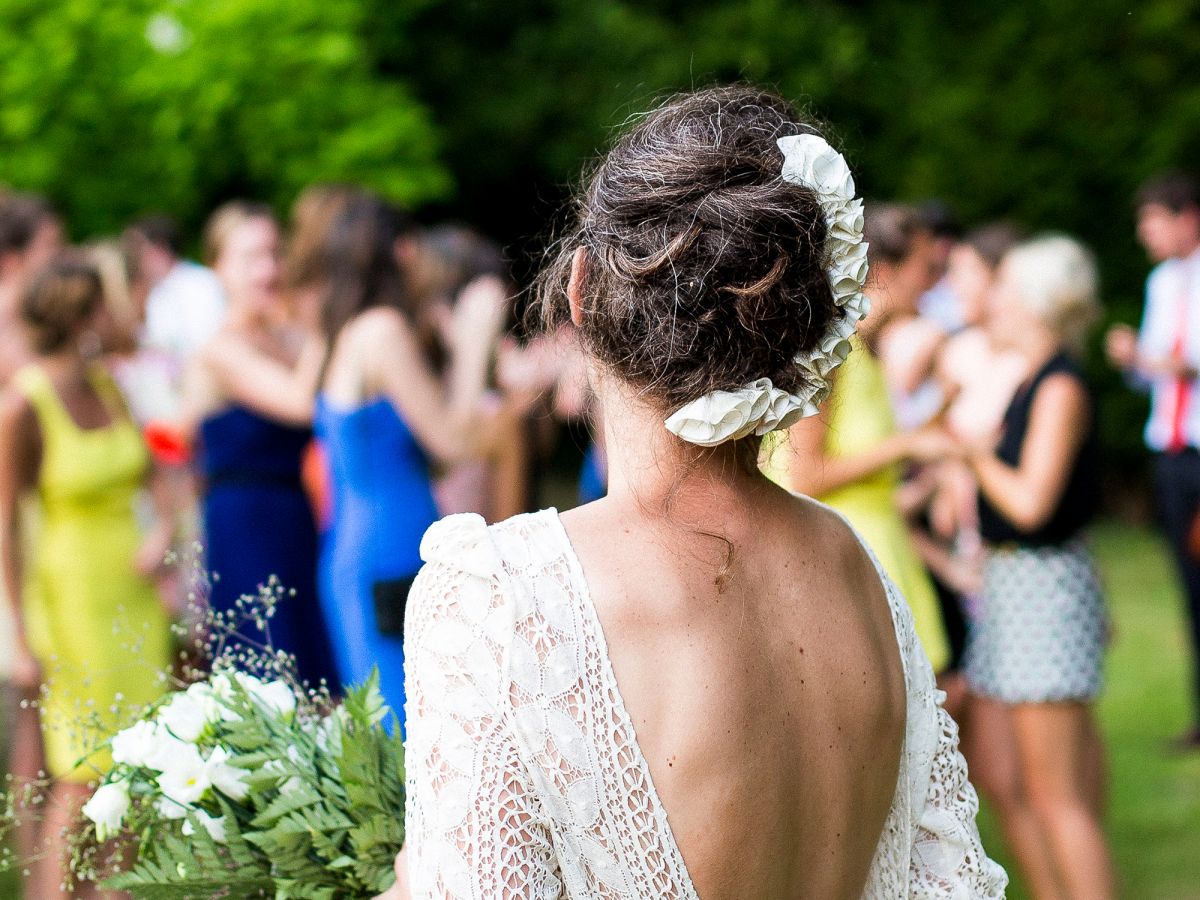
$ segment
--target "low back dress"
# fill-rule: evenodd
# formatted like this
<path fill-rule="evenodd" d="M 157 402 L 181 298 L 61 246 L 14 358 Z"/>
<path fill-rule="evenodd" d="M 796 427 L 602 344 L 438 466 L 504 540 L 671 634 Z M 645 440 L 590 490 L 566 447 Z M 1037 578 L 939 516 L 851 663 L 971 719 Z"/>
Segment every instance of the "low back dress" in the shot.
<path fill-rule="evenodd" d="M 432 527 L 421 545 L 425 563 L 408 605 L 407 834 L 409 877 L 414 898 L 619 898 L 696 900 L 697 895 L 626 710 L 584 574 L 556 510 L 516 517 L 489 528 L 478 515 L 454 515 Z M 918 640 L 907 604 L 875 561 L 886 591 L 904 669 L 907 693 L 906 724 L 898 781 L 862 896 L 871 900 L 1003 897 L 1007 876 L 983 851 L 975 823 L 978 802 L 957 747 L 957 727 L 941 705 L 944 698 Z"/>

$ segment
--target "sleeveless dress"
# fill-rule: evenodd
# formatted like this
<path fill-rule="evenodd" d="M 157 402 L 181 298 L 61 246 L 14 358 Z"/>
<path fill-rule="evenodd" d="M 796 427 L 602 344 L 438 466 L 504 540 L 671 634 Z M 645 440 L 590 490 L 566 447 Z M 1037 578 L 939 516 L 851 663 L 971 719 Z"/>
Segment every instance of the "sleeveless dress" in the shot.
<path fill-rule="evenodd" d="M 135 572 L 134 561 L 142 538 L 135 513 L 135 501 L 149 466 L 149 456 L 111 378 L 98 366 L 89 372 L 90 381 L 108 410 L 110 425 L 82 430 L 72 418 L 45 372 L 35 364 L 18 371 L 13 381 L 34 409 L 41 434 L 42 454 L 36 490 L 39 504 L 24 585 L 24 614 L 32 652 L 40 664 L 48 688 L 41 704 L 41 720 L 49 771 L 53 776 L 88 782 L 110 763 L 105 753 L 92 754 L 85 765 L 75 765 L 136 713 L 137 708 L 158 698 L 165 689 L 158 676 L 169 668 L 171 651 L 169 623 L 151 582 Z"/>
<path fill-rule="evenodd" d="M 894 503 L 900 480 L 899 466 L 891 466 L 859 481 L 834 490 L 819 499 L 844 515 L 872 549 L 910 606 L 920 639 L 936 672 L 942 672 L 950 662 L 950 651 L 937 595 L 929 575 L 912 542 L 905 523 Z M 838 371 L 827 407 L 828 423 L 825 452 L 831 457 L 852 456 L 870 449 L 897 432 L 881 363 L 857 337 L 852 338 L 854 348 Z M 785 438 L 769 448 L 764 473 L 781 485 L 786 485 L 786 465 L 790 455 Z"/>
<path fill-rule="evenodd" d="M 585 578 L 556 510 L 552 509 L 489 526 L 471 514 L 449 517 L 431 528 L 422 543 L 423 568 L 408 606 L 408 702 L 406 834 L 412 895 L 417 898 L 620 898 L 697 900 L 694 888 L 623 701 Z M 974 823 L 978 801 L 957 748 L 957 728 L 943 708 L 932 671 L 916 637 L 909 607 L 875 562 L 886 588 L 904 669 L 907 691 L 906 727 L 898 781 L 863 896 L 875 900 L 1002 897 L 1007 877 L 985 854 Z"/>
<path fill-rule="evenodd" d="M 976 692 L 1011 704 L 1094 700 L 1101 694 L 1103 659 L 1108 633 L 1108 620 L 1100 577 L 1082 533 L 1097 511 L 1100 494 L 1099 448 L 1093 401 L 1091 426 L 1073 463 L 1063 495 L 1048 522 L 1034 531 L 1022 531 L 1003 517 L 981 492 L 979 499 L 981 530 L 988 547 L 984 564 L 982 611 L 971 629 L 965 655 L 966 676 Z M 1048 361 L 1015 395 L 1005 415 L 997 456 L 1009 465 L 1018 466 L 1036 394 L 1046 378 L 1062 373 L 1087 386 L 1081 370 L 1070 358 L 1061 353 Z"/>
<path fill-rule="evenodd" d="M 316 586 L 317 538 L 313 514 L 301 483 L 301 460 L 311 439 L 311 430 L 279 424 L 236 405 L 205 420 L 201 425 L 199 463 L 204 482 L 203 519 L 206 562 L 211 581 L 209 604 L 217 612 L 230 612 L 241 595 L 253 595 L 274 576 L 286 592 L 269 623 L 272 648 L 295 654 L 300 676 L 315 686 L 323 677 L 336 687 L 328 636 L 318 603 Z M 265 635 L 249 622 L 240 629 L 241 638 L 252 646 L 263 644 Z"/>
<path fill-rule="evenodd" d="M 315 424 L 328 467 L 332 518 L 322 538 L 319 573 L 320 599 L 330 629 L 339 676 L 345 684 L 361 682 L 378 665 L 383 696 L 401 718 L 404 708 L 403 638 L 398 634 L 382 634 L 375 619 L 374 592 L 376 583 L 414 577 L 421 565 L 419 551 L 422 534 L 438 517 L 425 456 L 407 426 L 386 396 L 346 410 L 319 396 Z"/>

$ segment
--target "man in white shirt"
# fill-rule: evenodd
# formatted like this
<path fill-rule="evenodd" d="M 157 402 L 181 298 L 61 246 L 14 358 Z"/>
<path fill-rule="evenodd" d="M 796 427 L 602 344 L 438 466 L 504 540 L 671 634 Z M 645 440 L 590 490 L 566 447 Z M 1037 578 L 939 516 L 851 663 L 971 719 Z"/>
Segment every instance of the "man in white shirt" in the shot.
<path fill-rule="evenodd" d="M 143 351 L 160 361 L 169 391 L 163 405 L 177 406 L 183 373 L 188 363 L 220 328 L 225 316 L 226 298 L 218 278 L 210 269 L 184 258 L 179 229 L 169 217 L 154 215 L 140 219 L 127 229 L 126 238 L 136 254 L 139 271 L 149 288 L 141 346 Z M 153 410 L 153 417 L 171 418 L 177 409 Z"/>
<path fill-rule="evenodd" d="M 1195 725 L 1179 738 L 1179 749 L 1200 750 L 1200 547 L 1193 547 L 1191 536 L 1200 512 L 1200 337 L 1200 183 L 1183 173 L 1166 173 L 1148 181 L 1137 196 L 1137 233 L 1150 258 L 1157 263 L 1147 280 L 1145 306 L 1141 328 L 1137 333 L 1127 326 L 1115 326 L 1107 336 L 1107 352 L 1113 364 L 1129 373 L 1151 393 L 1151 413 L 1145 429 L 1145 441 L 1153 453 L 1159 510 L 1185 592 L 1193 656 Z"/>

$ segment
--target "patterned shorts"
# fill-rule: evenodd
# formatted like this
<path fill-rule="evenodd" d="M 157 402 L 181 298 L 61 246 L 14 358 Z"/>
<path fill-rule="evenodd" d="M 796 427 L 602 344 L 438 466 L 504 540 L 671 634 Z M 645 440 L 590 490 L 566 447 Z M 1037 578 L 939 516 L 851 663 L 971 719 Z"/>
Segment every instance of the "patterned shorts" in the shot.
<path fill-rule="evenodd" d="M 964 668 L 971 687 L 980 694 L 1010 703 L 1029 703 L 1096 699 L 1102 687 L 1102 665 L 1108 625 L 1102 590 L 1090 552 L 1081 540 L 1063 545 L 990 549 L 985 564 L 981 615 L 972 623 L 964 656 Z"/>

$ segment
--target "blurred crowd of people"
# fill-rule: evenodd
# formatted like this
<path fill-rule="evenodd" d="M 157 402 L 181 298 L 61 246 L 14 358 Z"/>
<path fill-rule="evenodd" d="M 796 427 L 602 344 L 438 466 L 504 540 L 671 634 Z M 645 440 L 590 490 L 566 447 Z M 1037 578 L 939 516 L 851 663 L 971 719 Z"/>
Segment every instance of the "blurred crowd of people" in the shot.
<path fill-rule="evenodd" d="M 403 612 L 426 528 L 445 513 L 471 511 L 493 522 L 528 510 L 559 422 L 587 419 L 587 377 L 569 331 L 529 338 L 516 326 L 516 296 L 500 247 L 462 226 L 417 227 L 404 212 L 365 189 L 321 184 L 303 192 L 283 224 L 267 206 L 235 200 L 215 210 L 203 232 L 200 263 L 188 260 L 179 227 L 163 215 L 141 218 L 117 238 L 67 248 L 63 223 L 45 199 L 16 192 L 0 192 L 0 540 L 4 591 L 13 613 L 4 672 L 20 699 L 40 698 L 38 711 L 11 706 L 9 770 L 19 777 L 51 772 L 64 801 L 78 800 L 94 769 L 78 765 L 112 704 L 151 701 L 180 647 L 169 631 L 197 597 L 235 629 L 249 652 L 286 651 L 309 683 L 356 683 L 377 666 L 388 703 L 403 710 Z M 1112 876 L 1103 829 L 1104 753 L 1092 713 L 1111 628 L 1084 535 L 1100 497 L 1096 409 L 1079 357 L 1099 309 L 1096 264 L 1083 245 L 1064 235 L 1027 236 L 1012 223 L 994 222 L 964 231 L 946 205 L 870 204 L 866 216 L 872 307 L 836 380 L 828 409 L 765 443 L 762 469 L 780 485 L 826 500 L 863 534 L 914 610 L 921 640 L 947 692 L 976 784 L 991 801 L 1037 898 L 1111 896 Z M 1138 200 L 1139 234 L 1155 261 L 1143 330 L 1114 329 L 1107 354 L 1155 399 L 1146 439 L 1155 452 L 1163 510 L 1188 595 L 1196 643 L 1200 592 L 1196 512 L 1200 505 L 1200 405 L 1189 402 L 1200 361 L 1199 279 L 1200 193 L 1184 175 L 1149 182 Z M 605 493 L 603 423 L 594 421 L 578 484 L 581 502 Z M 37 897 L 60 878 L 52 865 L 33 875 Z M 185 561 L 194 543 L 203 548 L 199 587 Z M 44 833 L 57 835 L 67 813 L 52 812 Z"/>

